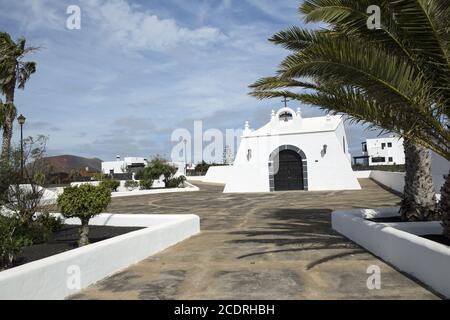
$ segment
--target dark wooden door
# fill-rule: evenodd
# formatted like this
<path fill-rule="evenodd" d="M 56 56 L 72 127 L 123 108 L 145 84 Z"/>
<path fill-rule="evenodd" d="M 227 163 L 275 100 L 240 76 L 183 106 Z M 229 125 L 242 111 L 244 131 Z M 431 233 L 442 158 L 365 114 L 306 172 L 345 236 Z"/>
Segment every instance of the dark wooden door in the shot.
<path fill-rule="evenodd" d="M 302 160 L 299 154 L 291 150 L 284 150 L 279 152 L 279 165 L 278 172 L 274 176 L 274 183 L 275 191 L 298 190 L 304 190 L 303 181 L 303 173 Z"/>

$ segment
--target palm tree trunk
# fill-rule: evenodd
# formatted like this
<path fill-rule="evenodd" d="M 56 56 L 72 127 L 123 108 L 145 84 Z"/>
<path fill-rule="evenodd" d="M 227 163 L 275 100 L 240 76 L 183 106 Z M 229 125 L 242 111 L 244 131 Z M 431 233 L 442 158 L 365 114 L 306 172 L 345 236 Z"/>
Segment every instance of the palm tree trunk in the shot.
<path fill-rule="evenodd" d="M 429 151 L 424 147 L 414 143 L 408 139 L 404 139 L 405 163 L 405 185 L 401 204 L 400 213 L 404 221 L 422 221 L 431 220 L 437 217 L 436 202 L 434 186 L 431 171 L 431 157 Z"/>
<path fill-rule="evenodd" d="M 440 211 L 442 215 L 442 224 L 444 231 L 444 236 L 450 239 L 450 172 L 449 172 L 445 179 L 445 182 L 441 189 Z"/>
<path fill-rule="evenodd" d="M 13 129 L 13 125 L 16 114 L 14 104 L 15 79 L 6 91 L 6 100 L 4 105 L 5 111 L 4 109 L 3 130 L 2 138 L 3 136 L 1 159 L 5 161 L 9 159 L 11 151 L 11 144 Z"/>
<path fill-rule="evenodd" d="M 11 150 L 11 145 L 12 133 L 14 117 L 8 105 L 5 105 L 6 113 L 4 117 L 3 129 L 2 138 L 3 138 L 2 143 L 2 150 L 1 159 L 7 161 L 9 158 Z"/>

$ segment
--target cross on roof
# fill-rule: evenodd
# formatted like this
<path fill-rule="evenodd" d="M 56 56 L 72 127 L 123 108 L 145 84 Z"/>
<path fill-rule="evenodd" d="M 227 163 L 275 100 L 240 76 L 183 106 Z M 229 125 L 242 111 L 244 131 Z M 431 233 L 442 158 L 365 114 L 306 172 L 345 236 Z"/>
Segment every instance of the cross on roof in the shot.
<path fill-rule="evenodd" d="M 291 100 L 288 100 L 286 96 L 285 95 L 282 101 L 282 103 L 283 101 L 286 108 L 287 106 L 287 102 Z"/>

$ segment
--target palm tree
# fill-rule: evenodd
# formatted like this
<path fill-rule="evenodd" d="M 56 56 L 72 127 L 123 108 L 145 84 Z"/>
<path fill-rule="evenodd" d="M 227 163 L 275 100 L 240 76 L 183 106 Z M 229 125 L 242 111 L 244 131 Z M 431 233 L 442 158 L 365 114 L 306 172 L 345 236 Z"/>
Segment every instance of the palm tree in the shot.
<path fill-rule="evenodd" d="M 431 157 L 428 149 L 407 139 L 404 139 L 405 165 L 406 170 L 405 175 L 405 182 L 400 209 L 400 213 L 404 221 L 423 221 L 436 219 L 438 218 L 434 185 L 431 172 Z"/>
<path fill-rule="evenodd" d="M 448 19 L 450 8 L 448 1 L 444 0 L 307 0 L 300 6 L 300 12 L 306 15 L 306 22 L 323 22 L 329 24 L 330 29 L 314 31 L 294 27 L 273 36 L 270 40 L 293 51 L 282 63 L 277 76 L 262 79 L 253 85 L 254 90 L 252 94 L 260 98 L 287 96 L 305 103 L 313 104 L 335 113 L 345 113 L 357 121 L 370 123 L 401 135 L 410 142 L 432 150 L 450 161 L 450 133 L 449 128 L 450 106 L 450 87 L 449 34 Z M 382 24 L 380 30 L 368 30 L 367 25 L 369 5 L 378 5 L 382 12 Z M 420 175 L 418 185 L 430 184 L 427 175 Z M 309 89 L 306 93 L 295 93 L 288 89 L 298 87 Z M 425 198 L 419 200 L 420 204 L 430 203 L 428 193 Z"/>
<path fill-rule="evenodd" d="M 3 104 L 1 113 L 2 119 L 3 138 L 1 159 L 5 159 L 9 158 L 11 147 L 11 143 L 13 124 L 16 114 L 16 109 L 14 105 L 14 98 L 16 86 L 21 89 L 24 89 L 26 83 L 30 77 L 36 70 L 36 63 L 23 61 L 24 56 L 39 49 L 35 47 L 26 47 L 26 42 L 25 38 L 21 38 L 14 42 L 9 34 L 5 32 L 0 32 L 0 90 L 5 96 L 5 103 Z"/>

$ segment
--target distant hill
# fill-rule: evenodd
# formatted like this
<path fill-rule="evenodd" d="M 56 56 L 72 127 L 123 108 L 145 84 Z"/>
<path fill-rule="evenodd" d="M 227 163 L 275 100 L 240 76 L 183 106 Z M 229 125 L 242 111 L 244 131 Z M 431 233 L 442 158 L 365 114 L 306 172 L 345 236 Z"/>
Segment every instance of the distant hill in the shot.
<path fill-rule="evenodd" d="M 70 174 L 72 170 L 78 171 L 83 170 L 83 171 L 88 167 L 90 172 L 95 171 L 101 171 L 101 166 L 102 160 L 97 158 L 87 158 L 71 155 L 61 155 L 59 156 L 54 156 L 45 158 L 51 165 L 53 168 L 53 172 L 62 172 Z"/>

